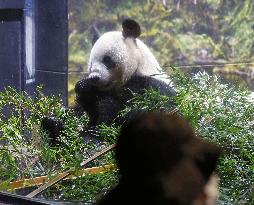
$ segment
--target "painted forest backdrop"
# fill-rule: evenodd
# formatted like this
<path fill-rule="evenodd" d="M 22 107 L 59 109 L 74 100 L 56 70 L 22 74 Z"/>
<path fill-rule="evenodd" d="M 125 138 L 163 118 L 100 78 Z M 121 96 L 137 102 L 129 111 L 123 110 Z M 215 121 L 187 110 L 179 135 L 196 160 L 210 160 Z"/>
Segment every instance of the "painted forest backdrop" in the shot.
<path fill-rule="evenodd" d="M 121 21 L 127 17 L 134 19 L 141 24 L 142 32 L 141 39 L 148 44 L 157 58 L 164 70 L 170 74 L 172 67 L 192 72 L 203 70 L 209 73 L 216 73 L 222 75 L 225 81 L 236 82 L 247 86 L 254 91 L 253 71 L 254 67 L 254 1 L 250 0 L 241 1 L 237 0 L 189 0 L 185 1 L 181 0 L 141 0 L 137 1 L 133 0 L 69 0 L 69 83 L 70 103 L 73 102 L 74 93 L 73 88 L 77 80 L 82 78 L 87 68 L 87 63 L 92 44 L 92 39 L 96 32 L 103 33 L 110 30 L 121 30 Z"/>

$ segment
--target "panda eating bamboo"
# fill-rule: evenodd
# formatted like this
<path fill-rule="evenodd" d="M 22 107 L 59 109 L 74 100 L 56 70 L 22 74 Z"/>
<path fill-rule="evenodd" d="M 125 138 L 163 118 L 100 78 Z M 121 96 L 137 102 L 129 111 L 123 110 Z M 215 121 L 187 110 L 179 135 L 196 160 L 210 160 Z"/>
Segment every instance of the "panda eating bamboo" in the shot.
<path fill-rule="evenodd" d="M 113 31 L 103 34 L 95 43 L 91 51 L 88 68 L 89 73 L 87 77 L 78 82 L 75 89 L 77 96 L 77 105 L 81 106 L 90 118 L 90 126 L 95 126 L 103 122 L 110 124 L 116 117 L 118 112 L 125 107 L 127 101 L 133 97 L 132 93 L 142 94 L 146 88 L 146 90 L 152 88 L 159 91 L 161 95 L 165 95 L 171 98 L 175 93 L 174 89 L 171 87 L 172 83 L 168 76 L 163 72 L 156 59 L 147 46 L 142 41 L 137 38 L 140 35 L 141 31 L 139 24 L 133 20 L 129 19 L 125 19 L 122 24 L 123 32 Z"/>
<path fill-rule="evenodd" d="M 158 62 L 147 46 L 142 41 L 137 38 L 142 32 L 138 23 L 130 19 L 125 19 L 122 24 L 123 31 L 113 31 L 103 34 L 94 44 L 90 54 L 88 69 L 88 75 L 78 82 L 75 87 L 76 97 L 76 103 L 75 110 L 78 116 L 87 113 L 89 117 L 89 122 L 88 129 L 93 128 L 102 123 L 110 124 L 113 122 L 121 124 L 123 120 L 116 121 L 116 118 L 119 112 L 126 106 L 128 101 L 133 97 L 133 93 L 141 94 L 150 89 L 158 90 L 160 94 L 168 96 L 170 100 L 169 104 L 174 104 L 171 100 L 175 93 L 169 77 L 163 72 Z M 45 118 L 42 124 L 45 129 L 49 131 L 50 138 L 55 139 L 60 130 L 53 126 L 60 124 L 55 122 L 55 118 Z M 51 130 L 57 130 L 58 132 L 51 132 Z"/>

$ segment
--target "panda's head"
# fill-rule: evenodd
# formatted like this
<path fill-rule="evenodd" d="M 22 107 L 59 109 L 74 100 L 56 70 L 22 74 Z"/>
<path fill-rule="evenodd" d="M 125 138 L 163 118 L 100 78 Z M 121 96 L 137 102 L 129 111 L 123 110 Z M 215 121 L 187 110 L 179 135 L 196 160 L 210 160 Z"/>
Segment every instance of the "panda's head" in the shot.
<path fill-rule="evenodd" d="M 139 65 L 140 52 L 137 46 L 136 39 L 140 34 L 140 28 L 139 24 L 129 18 L 122 23 L 123 30 L 122 32 L 116 31 L 107 32 L 100 37 L 95 43 L 91 51 L 90 56 L 88 67 L 89 77 L 94 79 L 95 85 L 104 89 L 108 89 L 114 87 L 119 86 L 125 83 L 136 71 Z"/>

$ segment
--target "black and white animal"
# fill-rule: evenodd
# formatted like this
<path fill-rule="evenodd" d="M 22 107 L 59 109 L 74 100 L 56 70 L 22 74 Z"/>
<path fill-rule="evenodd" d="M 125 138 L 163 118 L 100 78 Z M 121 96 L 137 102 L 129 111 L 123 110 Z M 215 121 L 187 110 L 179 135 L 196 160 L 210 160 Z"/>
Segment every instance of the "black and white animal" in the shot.
<path fill-rule="evenodd" d="M 123 31 L 113 31 L 103 34 L 95 43 L 91 51 L 88 68 L 88 76 L 77 83 L 75 90 L 77 94 L 77 105 L 86 111 L 90 118 L 90 126 L 95 126 L 103 122 L 106 123 L 111 123 L 115 118 L 118 112 L 125 107 L 127 101 L 133 97 L 132 92 L 141 94 L 146 89 L 152 88 L 171 98 L 176 93 L 172 87 L 170 78 L 163 72 L 158 62 L 147 46 L 142 41 L 137 38 L 142 32 L 138 23 L 130 19 L 126 19 L 122 24 Z"/>
<path fill-rule="evenodd" d="M 97 78 L 97 86 L 98 86 L 105 90 L 114 87 L 118 87 L 125 84 L 131 77 L 136 76 L 149 76 L 160 81 L 162 81 L 168 84 L 171 82 L 168 76 L 164 74 L 159 64 L 154 56 L 146 45 L 142 41 L 137 38 L 141 33 L 140 27 L 138 23 L 130 19 L 126 19 L 122 24 L 123 31 L 114 31 L 108 32 L 102 35 L 95 43 L 91 51 L 89 60 L 88 69 L 89 74 L 88 78 Z"/>
<path fill-rule="evenodd" d="M 75 87 L 76 97 L 76 104 L 75 108 L 77 115 L 81 115 L 87 113 L 89 117 L 89 128 L 94 127 L 102 123 L 111 124 L 116 118 L 120 110 L 121 110 L 126 106 L 128 101 L 133 97 L 133 93 L 143 94 L 145 90 L 152 88 L 167 96 L 171 99 L 175 92 L 171 85 L 171 80 L 162 70 L 158 62 L 147 46 L 142 41 L 137 38 L 142 32 L 138 23 L 130 19 L 125 19 L 122 24 L 123 31 L 113 31 L 105 33 L 95 42 L 91 51 L 88 67 L 88 75 L 78 82 Z M 46 120 L 44 124 L 47 130 L 60 130 L 50 126 L 56 124 L 52 118 L 48 121 Z M 50 138 L 54 138 L 53 134 Z M 170 104 L 173 104 L 170 99 Z M 122 122 L 120 119 L 118 123 Z"/>

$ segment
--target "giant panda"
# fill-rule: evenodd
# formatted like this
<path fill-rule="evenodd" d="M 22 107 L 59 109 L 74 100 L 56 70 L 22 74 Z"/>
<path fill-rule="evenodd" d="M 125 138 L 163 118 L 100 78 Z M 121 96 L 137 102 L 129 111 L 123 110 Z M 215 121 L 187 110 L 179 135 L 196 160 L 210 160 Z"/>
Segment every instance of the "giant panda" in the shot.
<path fill-rule="evenodd" d="M 76 84 L 75 90 L 77 95 L 76 101 L 79 108 L 81 107 L 90 116 L 90 126 L 95 126 L 101 123 L 105 123 L 110 124 L 116 117 L 118 112 L 126 106 L 126 102 L 132 98 L 134 93 L 142 94 L 146 88 L 146 90 L 150 88 L 157 90 L 162 94 L 171 98 L 175 93 L 170 79 L 162 70 L 158 62 L 150 50 L 142 41 L 137 38 L 142 33 L 138 23 L 131 19 L 125 19 L 122 24 L 122 31 L 113 31 L 105 33 L 96 41 L 91 50 L 88 66 L 88 75 Z M 173 104 L 171 100 L 169 103 Z"/>
<path fill-rule="evenodd" d="M 113 123 L 120 124 L 127 119 L 117 118 L 119 112 L 128 104 L 129 100 L 133 97 L 133 93 L 143 94 L 148 89 L 152 88 L 169 97 L 169 103 L 173 105 L 172 98 L 175 94 L 170 78 L 162 72 L 158 62 L 147 46 L 138 38 L 142 32 L 138 23 L 130 19 L 125 19 L 122 24 L 122 31 L 115 31 L 107 32 L 97 39 L 91 50 L 88 66 L 88 74 L 82 80 L 78 81 L 75 87 L 76 97 L 76 104 L 74 109 L 78 117 L 86 113 L 89 117 L 89 122 L 87 130 L 93 129 L 99 124 L 104 123 L 109 125 Z M 59 126 L 60 122 L 56 123 L 55 119 L 51 117 L 43 121 L 43 127 L 50 132 L 50 138 L 55 138 L 60 131 Z M 126 116 L 130 118 L 136 115 L 133 113 Z"/>
<path fill-rule="evenodd" d="M 131 77 L 136 76 L 150 76 L 155 79 L 162 81 L 161 80 L 168 84 L 170 81 L 169 77 L 163 73 L 161 68 L 159 64 L 154 56 L 148 48 L 142 41 L 137 38 L 141 33 L 141 30 L 139 24 L 133 20 L 129 19 L 125 19 L 122 24 L 123 31 L 114 31 L 108 32 L 102 35 L 95 43 L 91 51 L 89 60 L 88 69 L 89 74 L 87 78 L 96 78 L 98 79 L 96 83 L 103 89 L 109 89 L 116 86 L 120 86 L 125 84 Z"/>

